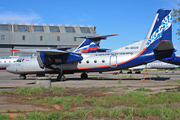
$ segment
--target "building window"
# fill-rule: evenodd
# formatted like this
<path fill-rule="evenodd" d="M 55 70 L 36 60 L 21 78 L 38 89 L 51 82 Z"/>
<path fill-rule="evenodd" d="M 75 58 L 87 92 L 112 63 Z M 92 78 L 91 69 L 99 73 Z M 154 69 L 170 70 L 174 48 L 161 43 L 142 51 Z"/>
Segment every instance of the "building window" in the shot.
<path fill-rule="evenodd" d="M 17 25 L 17 31 L 25 32 L 29 30 L 27 30 L 27 25 Z"/>
<path fill-rule="evenodd" d="M 5 35 L 1 35 L 1 40 L 5 40 Z"/>
<path fill-rule="evenodd" d="M 22 35 L 22 40 L 25 40 L 25 35 Z"/>
<path fill-rule="evenodd" d="M 40 36 L 40 41 L 43 41 L 43 36 Z"/>
<path fill-rule="evenodd" d="M 89 27 L 80 27 L 81 33 L 91 33 Z"/>
<path fill-rule="evenodd" d="M 34 32 L 44 32 L 44 30 L 43 26 L 33 26 L 34 30 Z"/>
<path fill-rule="evenodd" d="M 74 37 L 74 41 L 76 41 L 76 37 Z"/>
<path fill-rule="evenodd" d="M 0 30 L 4 31 L 8 31 L 9 29 L 8 25 L 0 25 Z"/>
<path fill-rule="evenodd" d="M 60 41 L 60 36 L 57 36 L 57 41 Z"/>
<path fill-rule="evenodd" d="M 65 27 L 65 31 L 71 33 L 75 33 L 75 31 L 74 27 Z"/>
<path fill-rule="evenodd" d="M 60 32 L 60 30 L 58 26 L 49 26 L 50 32 Z"/>

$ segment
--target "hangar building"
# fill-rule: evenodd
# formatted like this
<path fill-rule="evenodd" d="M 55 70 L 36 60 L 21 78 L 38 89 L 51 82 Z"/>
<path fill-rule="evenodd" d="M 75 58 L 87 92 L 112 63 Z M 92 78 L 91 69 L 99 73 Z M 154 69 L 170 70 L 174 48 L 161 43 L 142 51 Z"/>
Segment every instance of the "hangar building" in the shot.
<path fill-rule="evenodd" d="M 62 46 L 69 47 L 73 47 L 74 49 L 85 39 L 78 38 L 76 37 L 91 36 L 97 36 L 100 34 L 96 34 L 95 30 L 95 26 L 81 26 L 61 25 L 49 25 L 31 24 L 0 24 L 0 56 L 9 56 L 20 55 L 18 56 L 30 55 L 30 53 L 26 53 L 14 52 L 10 51 L 13 49 L 25 49 L 23 48 L 32 49 L 30 48 L 39 49 L 45 49 L 53 47 Z"/>

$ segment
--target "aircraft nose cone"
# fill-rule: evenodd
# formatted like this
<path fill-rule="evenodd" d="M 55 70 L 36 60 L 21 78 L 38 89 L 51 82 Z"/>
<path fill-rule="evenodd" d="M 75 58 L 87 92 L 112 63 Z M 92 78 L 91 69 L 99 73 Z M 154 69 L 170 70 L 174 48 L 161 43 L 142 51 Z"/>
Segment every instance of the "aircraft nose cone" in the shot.
<path fill-rule="evenodd" d="M 14 66 L 10 65 L 6 67 L 6 71 L 13 73 L 14 72 L 13 67 Z"/>

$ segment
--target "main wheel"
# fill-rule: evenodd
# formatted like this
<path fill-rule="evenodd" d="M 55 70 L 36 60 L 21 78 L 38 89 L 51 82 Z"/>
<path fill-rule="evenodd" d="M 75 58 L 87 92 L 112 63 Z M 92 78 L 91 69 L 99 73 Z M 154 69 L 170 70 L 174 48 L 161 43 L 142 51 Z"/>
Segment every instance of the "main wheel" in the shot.
<path fill-rule="evenodd" d="M 65 81 L 66 79 L 67 78 L 63 75 L 58 75 L 57 77 L 57 81 Z"/>
<path fill-rule="evenodd" d="M 131 74 L 132 74 L 132 71 L 129 71 L 126 73 Z"/>
<path fill-rule="evenodd" d="M 88 79 L 88 76 L 85 72 L 81 74 L 81 79 Z"/>

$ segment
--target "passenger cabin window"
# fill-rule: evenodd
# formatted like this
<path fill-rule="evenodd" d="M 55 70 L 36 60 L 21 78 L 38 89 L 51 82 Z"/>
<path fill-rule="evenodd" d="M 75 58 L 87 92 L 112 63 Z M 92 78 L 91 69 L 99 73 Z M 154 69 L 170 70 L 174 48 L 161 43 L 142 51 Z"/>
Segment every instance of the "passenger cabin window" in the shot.
<path fill-rule="evenodd" d="M 91 33 L 89 27 L 80 27 L 81 33 Z"/>
<path fill-rule="evenodd" d="M 94 63 L 97 63 L 97 60 L 94 60 Z"/>
<path fill-rule="evenodd" d="M 17 25 L 17 31 L 21 32 L 25 32 L 28 31 L 27 26 L 28 25 Z"/>
<path fill-rule="evenodd" d="M 86 63 L 89 63 L 89 60 L 87 60 Z"/>
<path fill-rule="evenodd" d="M 3 62 L 6 63 L 6 61 Z"/>
<path fill-rule="evenodd" d="M 1 60 L 0 63 L 2 62 Z"/>
<path fill-rule="evenodd" d="M 49 26 L 50 32 L 60 32 L 60 30 L 58 26 Z"/>
<path fill-rule="evenodd" d="M 75 33 L 75 31 L 74 27 L 65 27 L 65 31 L 69 33 Z"/>
<path fill-rule="evenodd" d="M 43 26 L 33 26 L 34 32 L 44 32 L 44 30 Z"/>
<path fill-rule="evenodd" d="M 0 30 L 3 31 L 9 31 L 9 29 L 8 25 L 0 25 Z"/>
<path fill-rule="evenodd" d="M 8 62 L 11 63 L 11 61 Z"/>
<path fill-rule="evenodd" d="M 106 60 L 102 60 L 102 63 L 106 62 L 104 61 Z"/>
<path fill-rule="evenodd" d="M 5 35 L 1 35 L 1 40 L 5 40 Z"/>

